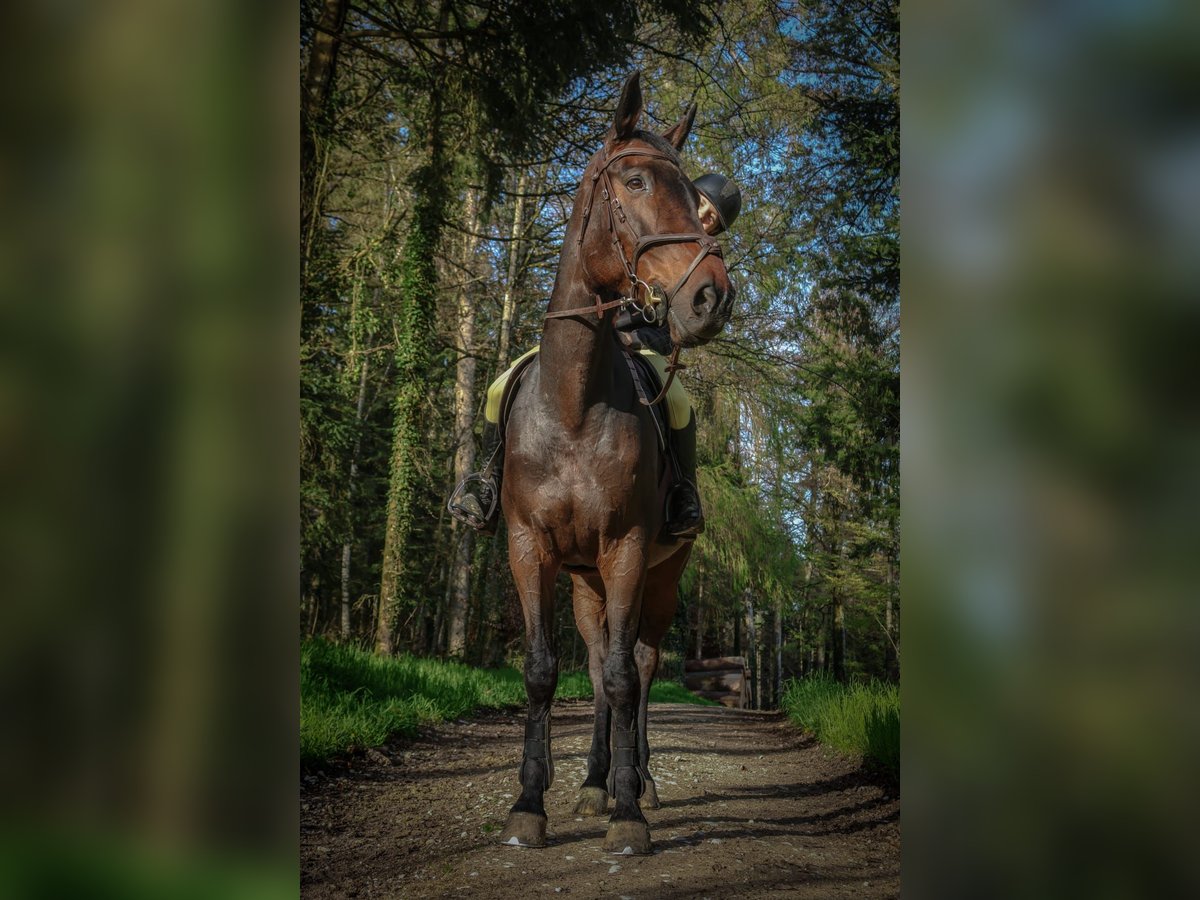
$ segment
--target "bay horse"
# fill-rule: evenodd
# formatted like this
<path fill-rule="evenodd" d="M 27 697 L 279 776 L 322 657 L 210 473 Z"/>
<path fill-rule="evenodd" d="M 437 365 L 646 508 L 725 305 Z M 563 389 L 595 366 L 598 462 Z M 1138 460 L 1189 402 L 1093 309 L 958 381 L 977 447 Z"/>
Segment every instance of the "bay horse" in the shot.
<path fill-rule="evenodd" d="M 678 582 L 690 554 L 691 542 L 660 538 L 664 514 L 660 487 L 666 465 L 648 407 L 639 401 L 612 324 L 618 309 L 656 297 L 676 348 L 694 346 L 715 338 L 731 316 L 734 294 L 718 244 L 700 228 L 695 190 L 682 171 L 678 154 L 694 122 L 695 106 L 661 136 L 637 129 L 643 105 L 638 71 L 625 82 L 610 131 L 586 167 L 569 221 L 539 353 L 526 375 L 509 411 L 502 505 L 507 525 L 510 566 L 522 607 L 526 634 L 524 678 L 529 703 L 520 776 L 522 790 L 501 833 L 502 843 L 544 847 L 547 819 L 542 796 L 553 780 L 550 711 L 559 673 L 553 631 L 556 576 L 564 568 L 572 577 L 574 617 L 589 651 L 589 671 L 595 694 L 595 724 L 587 771 L 575 812 L 589 816 L 606 813 L 610 792 L 615 801 L 604 845 L 606 852 L 651 853 L 650 829 L 638 803 L 656 809 L 658 797 L 648 768 L 647 701 L 662 639 L 676 612 Z"/>

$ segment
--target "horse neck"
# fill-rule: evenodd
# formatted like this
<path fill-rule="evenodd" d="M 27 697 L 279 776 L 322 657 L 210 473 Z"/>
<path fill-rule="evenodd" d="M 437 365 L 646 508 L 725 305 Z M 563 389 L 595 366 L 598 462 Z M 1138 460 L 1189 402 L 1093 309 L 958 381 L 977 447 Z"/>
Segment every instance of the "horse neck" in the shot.
<path fill-rule="evenodd" d="M 611 361 L 615 343 L 612 324 L 614 312 L 609 309 L 599 321 L 594 314 L 546 319 L 540 353 L 540 384 L 542 397 L 548 410 L 565 428 L 573 429 L 581 426 L 589 409 L 610 392 L 612 377 Z M 588 292 L 573 229 L 569 229 L 548 310 L 552 312 L 589 306 L 595 304 L 595 297 Z"/>

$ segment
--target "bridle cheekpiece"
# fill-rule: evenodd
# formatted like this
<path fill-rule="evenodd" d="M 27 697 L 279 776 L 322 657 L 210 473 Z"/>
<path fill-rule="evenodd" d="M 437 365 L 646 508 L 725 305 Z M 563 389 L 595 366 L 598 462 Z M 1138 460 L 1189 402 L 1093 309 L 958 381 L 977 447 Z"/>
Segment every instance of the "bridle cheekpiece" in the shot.
<path fill-rule="evenodd" d="M 598 295 L 596 305 L 546 313 L 546 318 L 566 317 L 594 311 L 599 319 L 605 311 L 615 307 L 632 307 L 649 325 L 661 324 L 672 300 L 704 259 L 710 255 L 723 256 L 720 246 L 715 238 L 702 232 L 638 235 L 630 224 L 612 185 L 608 167 L 619 159 L 630 156 L 639 156 L 663 159 L 678 167 L 676 160 L 667 154 L 652 148 L 627 148 L 608 156 L 607 151 L 602 163 L 592 172 L 586 188 L 588 193 L 582 212 L 582 223 L 576 241 L 581 246 L 585 238 L 598 186 L 601 200 L 605 205 L 612 242 L 624 267 L 629 284 L 628 294 L 613 301 L 601 302 Z M 697 243 L 700 250 L 685 272 L 671 289 L 665 292 L 642 280 L 637 273 L 642 254 L 653 247 L 672 243 Z M 627 255 L 620 239 L 618 223 L 630 232 L 635 242 L 632 258 Z M 639 298 L 639 284 L 645 296 Z"/>

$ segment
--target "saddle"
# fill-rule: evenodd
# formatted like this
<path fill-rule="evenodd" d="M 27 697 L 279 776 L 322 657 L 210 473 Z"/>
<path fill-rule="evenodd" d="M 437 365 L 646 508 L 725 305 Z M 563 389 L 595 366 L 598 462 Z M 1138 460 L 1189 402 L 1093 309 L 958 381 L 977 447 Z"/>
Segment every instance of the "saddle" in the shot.
<path fill-rule="evenodd" d="M 642 401 L 650 410 L 655 425 L 660 451 L 669 456 L 669 444 L 666 438 L 668 425 L 665 393 L 661 396 L 663 386 L 656 367 L 643 355 L 621 345 L 621 351 L 633 379 L 635 390 Z M 658 403 L 650 404 L 650 397 L 659 397 Z"/>
<path fill-rule="evenodd" d="M 660 482 L 660 490 L 665 501 L 665 493 L 678 466 L 668 436 L 669 423 L 666 396 L 662 391 L 663 385 L 657 369 L 644 355 L 630 349 L 618 341 L 618 346 L 632 377 L 636 393 L 648 408 L 654 423 L 659 449 L 665 462 Z M 507 441 L 507 426 L 512 407 L 523 379 L 528 373 L 531 364 L 541 354 L 534 354 L 521 361 L 511 373 L 500 402 L 499 428 L 500 440 L 482 471 L 483 475 L 490 476 L 495 467 L 496 460 L 502 457 Z M 650 404 L 650 397 L 659 397 L 658 402 Z"/>

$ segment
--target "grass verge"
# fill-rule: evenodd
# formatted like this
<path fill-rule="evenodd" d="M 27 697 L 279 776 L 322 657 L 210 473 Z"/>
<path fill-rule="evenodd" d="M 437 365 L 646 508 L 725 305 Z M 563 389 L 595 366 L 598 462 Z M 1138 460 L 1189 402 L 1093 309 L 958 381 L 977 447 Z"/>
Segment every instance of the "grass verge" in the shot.
<path fill-rule="evenodd" d="M 393 734 L 413 735 L 419 726 L 464 716 L 484 708 L 500 708 L 524 705 L 526 698 L 522 673 L 512 667 L 492 670 L 478 669 L 459 663 L 405 656 L 386 658 L 355 648 L 312 639 L 301 644 L 301 759 L 313 762 L 347 750 L 381 745 Z M 556 699 L 592 699 L 592 687 L 586 672 L 560 673 Z M 651 686 L 652 702 L 710 703 L 687 692 L 679 683 L 659 682 Z"/>
<path fill-rule="evenodd" d="M 842 751 L 861 755 L 877 764 L 895 777 L 899 777 L 900 759 L 900 698 L 898 685 L 873 682 L 843 685 L 824 674 L 790 681 L 785 688 L 782 706 L 793 722 L 814 735 L 819 741 Z"/>

